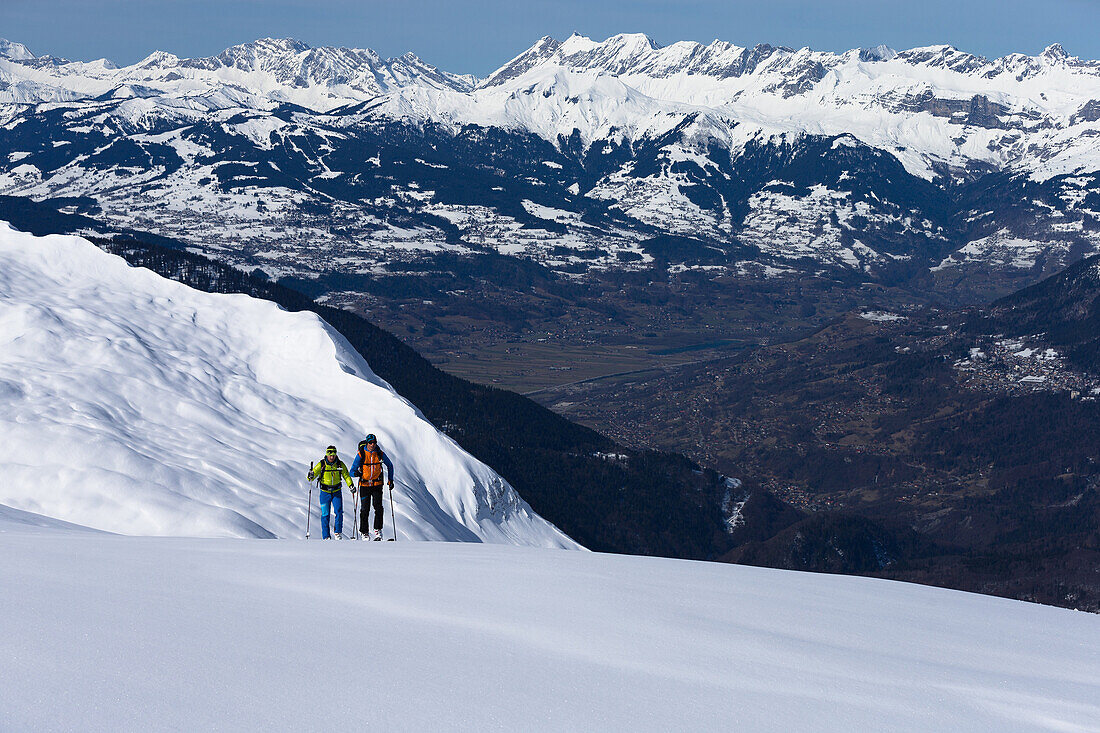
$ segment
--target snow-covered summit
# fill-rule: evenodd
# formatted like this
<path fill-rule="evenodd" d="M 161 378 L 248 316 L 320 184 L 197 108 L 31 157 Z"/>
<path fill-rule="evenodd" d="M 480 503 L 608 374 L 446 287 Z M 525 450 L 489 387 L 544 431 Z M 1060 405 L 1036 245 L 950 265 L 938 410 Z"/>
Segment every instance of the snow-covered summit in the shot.
<path fill-rule="evenodd" d="M 372 50 L 340 47 L 325 47 L 313 48 L 297 40 L 264 38 L 251 43 L 234 46 L 213 57 L 186 60 L 178 63 L 184 68 L 214 71 L 229 69 L 247 73 L 262 72 L 284 86 L 298 88 L 317 86 L 330 88 L 343 87 L 372 96 L 408 85 L 424 85 L 434 88 L 446 88 L 464 92 L 470 87 L 464 77 L 443 72 L 422 61 L 410 52 L 397 58 L 385 60 Z"/>
<path fill-rule="evenodd" d="M 12 42 L 6 39 L 0 38 L 0 57 L 21 61 L 34 59 L 35 57 L 26 46 L 20 43 Z"/>
<path fill-rule="evenodd" d="M 717 39 L 708 44 L 691 41 L 681 41 L 662 46 L 644 34 L 618 34 L 599 42 L 575 33 L 562 43 L 547 36 L 487 77 L 482 86 L 498 84 L 539 63 L 565 66 L 576 69 L 599 70 L 622 76 L 648 76 L 658 78 L 682 74 L 713 77 L 720 79 L 762 73 L 772 73 L 791 68 L 790 58 L 808 57 L 827 70 L 849 65 L 854 61 L 865 63 L 887 63 L 895 60 L 913 67 L 938 68 L 965 74 L 983 75 L 988 78 L 1004 73 L 1021 60 L 1026 60 L 1037 66 L 1073 68 L 1087 75 L 1100 76 L 1100 62 L 1071 57 L 1060 44 L 1052 44 L 1036 57 L 1015 53 L 993 60 L 943 44 L 898 51 L 884 45 L 844 52 L 818 51 L 807 48 L 795 49 L 763 43 L 745 47 Z"/>
<path fill-rule="evenodd" d="M 596 70 L 616 75 L 643 76 L 662 78 L 681 73 L 713 76 L 723 78 L 751 73 L 759 63 L 779 51 L 792 51 L 761 44 L 749 49 L 717 39 L 707 46 L 691 41 L 682 41 L 663 47 L 645 34 L 619 34 L 600 42 L 575 33 L 563 43 L 547 36 L 500 69 L 490 74 L 481 86 L 490 86 L 502 83 L 539 64 L 558 65 L 577 70 Z"/>
<path fill-rule="evenodd" d="M 1100 62 L 1072 57 L 1056 43 L 1037 56 L 1010 54 L 994 61 L 943 44 L 897 51 L 885 46 L 836 53 L 759 44 L 749 48 L 718 40 L 705 45 L 687 40 L 664 46 L 641 34 L 621 34 L 599 42 L 576 34 L 562 42 L 546 36 L 487 77 L 473 94 L 484 106 L 494 89 L 513 93 L 553 70 L 575 75 L 607 73 L 637 92 L 664 105 L 693 105 L 730 119 L 729 128 L 741 124 L 740 138 L 781 135 L 853 135 L 866 145 L 895 154 L 912 174 L 928 179 L 943 168 L 991 167 L 1033 173 L 1040 179 L 1072 170 L 1095 170 L 1100 160 L 1086 151 L 1088 140 L 1097 132 L 1095 107 L 1100 99 Z M 582 138 L 599 139 L 597 132 L 579 127 Z"/>
<path fill-rule="evenodd" d="M 887 61 L 897 56 L 897 51 L 884 44 L 880 44 L 870 48 L 860 48 L 859 55 L 860 60 L 865 62 L 882 61 Z"/>
<path fill-rule="evenodd" d="M 1014 103 L 1053 112 L 1059 109 L 1052 99 L 1031 91 L 1029 79 L 1038 76 L 1076 97 L 1088 99 L 1100 94 L 1100 63 L 1069 56 L 1060 45 L 1054 44 L 1036 57 L 1015 53 L 992 61 L 945 44 L 914 48 L 898 52 L 884 45 L 840 53 L 778 47 L 766 44 L 744 47 L 718 40 L 706 45 L 688 40 L 662 46 L 642 34 L 622 34 L 598 42 L 575 34 L 562 43 L 548 36 L 487 77 L 480 87 L 496 86 L 540 66 L 557 66 L 576 71 L 600 71 L 618 76 L 626 83 L 655 98 L 685 103 L 716 104 L 735 102 L 759 105 L 758 112 L 767 112 L 763 97 L 799 98 L 802 105 L 841 107 L 854 104 L 887 107 L 890 99 L 927 89 L 944 98 L 967 98 L 980 93 L 1009 107 Z M 760 99 L 750 103 L 747 94 Z M 874 98 L 860 101 L 870 93 Z"/>
<path fill-rule="evenodd" d="M 487 77 L 479 86 L 484 87 L 495 86 L 520 75 L 551 58 L 560 47 L 562 43 L 549 36 L 544 36 L 531 47 L 515 57 Z"/>
<path fill-rule="evenodd" d="M 320 112 L 358 102 L 411 85 L 465 92 L 471 89 L 475 81 L 470 76 L 446 73 L 410 54 L 393 59 L 383 59 L 372 50 L 337 47 L 313 47 L 294 39 L 265 38 L 249 43 L 235 45 L 214 56 L 190 59 L 157 50 L 133 65 L 120 68 L 105 60 L 94 62 L 71 62 L 60 59 L 40 59 L 14 51 L 6 55 L 13 63 L 0 66 L 0 73 L 50 89 L 37 99 L 14 99 L 5 101 L 49 101 L 62 94 L 71 99 L 98 98 L 118 87 L 135 83 L 147 86 L 169 100 L 217 93 L 228 87 L 242 90 L 237 103 L 261 110 L 286 101 Z M 5 100 L 0 86 L 0 103 Z"/>
<path fill-rule="evenodd" d="M 349 466 L 358 440 L 373 431 L 396 465 L 397 531 L 404 538 L 577 547 L 570 539 L 534 513 L 507 482 L 444 435 L 378 377 L 343 338 L 311 312 L 288 313 L 272 303 L 243 296 L 206 294 L 134 267 L 77 237 L 33 237 L 0 224 L 0 475 L 0 505 L 89 527 L 125 534 L 258 537 L 301 537 L 306 528 L 308 462 L 322 458 L 325 445 L 335 443 Z"/>

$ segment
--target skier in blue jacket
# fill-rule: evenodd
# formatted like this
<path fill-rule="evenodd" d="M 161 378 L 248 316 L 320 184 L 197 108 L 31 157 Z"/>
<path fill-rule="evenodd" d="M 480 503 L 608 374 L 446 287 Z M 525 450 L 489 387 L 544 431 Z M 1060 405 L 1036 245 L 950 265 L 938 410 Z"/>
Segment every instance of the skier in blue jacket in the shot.
<path fill-rule="evenodd" d="M 352 465 L 351 474 L 359 477 L 359 489 L 361 493 L 361 514 L 359 523 L 360 537 L 368 540 L 366 530 L 372 503 L 375 511 L 373 540 L 382 540 L 381 531 L 383 527 L 383 468 L 388 472 L 388 485 L 392 492 L 394 484 L 392 463 L 378 445 L 376 437 L 369 433 L 364 440 L 359 443 L 357 455 Z"/>

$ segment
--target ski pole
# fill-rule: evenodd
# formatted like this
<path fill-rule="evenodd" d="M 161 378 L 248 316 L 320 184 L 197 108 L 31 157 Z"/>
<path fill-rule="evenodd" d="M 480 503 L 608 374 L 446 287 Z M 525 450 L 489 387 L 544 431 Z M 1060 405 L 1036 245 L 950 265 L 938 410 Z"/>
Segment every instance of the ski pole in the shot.
<path fill-rule="evenodd" d="M 310 539 L 310 524 L 312 509 L 312 491 L 313 483 L 309 481 L 309 492 L 307 500 L 307 526 L 306 539 Z"/>
<path fill-rule="evenodd" d="M 392 482 L 389 487 L 389 490 L 391 502 L 391 524 L 393 525 L 394 537 L 395 542 L 397 537 L 396 526 L 396 516 L 394 511 L 393 492 Z"/>
<path fill-rule="evenodd" d="M 359 520 L 358 501 L 359 495 L 357 490 L 354 487 L 352 491 L 353 497 L 352 539 L 358 539 L 360 534 L 359 529 L 360 524 Z"/>

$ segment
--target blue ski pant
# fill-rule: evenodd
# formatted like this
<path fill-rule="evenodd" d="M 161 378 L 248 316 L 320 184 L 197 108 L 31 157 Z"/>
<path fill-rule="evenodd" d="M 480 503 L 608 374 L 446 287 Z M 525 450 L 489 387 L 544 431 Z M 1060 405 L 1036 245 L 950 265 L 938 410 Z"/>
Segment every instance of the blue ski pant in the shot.
<path fill-rule="evenodd" d="M 330 535 L 329 523 L 330 513 L 335 513 L 334 526 L 335 533 L 342 533 L 343 514 L 342 509 L 342 493 L 340 489 L 332 492 L 326 491 L 322 489 L 319 493 L 319 497 L 321 512 L 322 539 L 328 539 Z"/>

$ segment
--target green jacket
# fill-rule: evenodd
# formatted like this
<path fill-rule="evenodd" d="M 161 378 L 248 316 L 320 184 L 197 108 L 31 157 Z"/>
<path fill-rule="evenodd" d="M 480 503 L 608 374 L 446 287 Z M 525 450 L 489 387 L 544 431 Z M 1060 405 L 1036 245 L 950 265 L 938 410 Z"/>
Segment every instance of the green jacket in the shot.
<path fill-rule="evenodd" d="M 312 467 L 311 472 L 315 478 L 320 478 L 320 490 L 332 493 L 340 490 L 340 482 L 341 478 L 346 482 L 349 488 L 354 487 L 347 467 L 340 458 L 330 465 L 326 459 L 322 459 Z"/>

